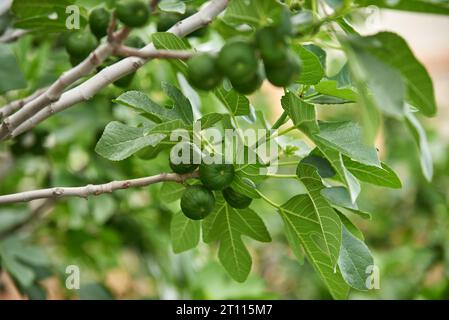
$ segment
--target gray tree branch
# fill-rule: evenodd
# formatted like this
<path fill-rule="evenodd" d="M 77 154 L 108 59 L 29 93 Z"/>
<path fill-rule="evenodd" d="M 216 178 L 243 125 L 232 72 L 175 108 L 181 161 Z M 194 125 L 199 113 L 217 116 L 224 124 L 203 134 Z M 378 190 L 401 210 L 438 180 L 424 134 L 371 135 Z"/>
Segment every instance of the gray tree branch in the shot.
<path fill-rule="evenodd" d="M 23 192 L 7 195 L 0 196 L 0 204 L 7 204 L 23 202 L 27 202 L 38 199 L 57 199 L 65 197 L 78 197 L 87 198 L 92 195 L 97 196 L 106 193 L 111 193 L 117 190 L 126 189 L 136 187 L 142 187 L 161 182 L 170 181 L 172 182 L 183 183 L 187 180 L 198 177 L 198 173 L 196 170 L 195 172 L 182 175 L 174 173 L 162 173 L 158 175 L 140 178 L 117 181 L 112 181 L 104 184 L 81 186 L 83 187 L 57 187 Z"/>
<path fill-rule="evenodd" d="M 0 130 L 0 139 L 15 137 L 24 132 L 29 130 L 52 115 L 62 111 L 78 103 L 89 99 L 106 86 L 120 78 L 138 69 L 151 59 L 149 58 L 129 57 L 101 70 L 99 73 L 77 86 L 67 91 L 60 95 L 59 99 L 38 110 L 40 111 L 33 113 L 27 113 L 25 117 L 20 116 L 20 121 L 16 121 L 19 117 L 15 118 L 14 125 L 11 125 L 11 117 L 6 118 Z M 195 14 L 179 22 L 167 31 L 181 37 L 207 25 L 226 8 L 230 0 L 211 0 L 205 7 Z M 152 52 L 157 51 L 152 43 L 139 50 L 144 55 L 151 56 Z"/>

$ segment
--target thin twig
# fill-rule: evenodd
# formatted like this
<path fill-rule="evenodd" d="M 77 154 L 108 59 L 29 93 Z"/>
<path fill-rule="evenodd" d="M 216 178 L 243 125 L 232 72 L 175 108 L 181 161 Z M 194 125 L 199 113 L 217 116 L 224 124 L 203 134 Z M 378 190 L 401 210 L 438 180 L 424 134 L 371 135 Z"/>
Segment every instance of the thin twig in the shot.
<path fill-rule="evenodd" d="M 160 1 L 156 0 L 150 0 L 150 8 L 152 13 L 153 13 L 157 10 L 158 2 Z"/>
<path fill-rule="evenodd" d="M 111 20 L 108 26 L 107 31 L 107 38 L 109 43 L 113 43 L 115 39 L 114 38 L 114 33 L 116 26 L 116 20 L 115 11 L 113 11 L 111 16 Z"/>
<path fill-rule="evenodd" d="M 9 43 L 17 41 L 20 38 L 25 35 L 29 33 L 29 31 L 28 30 L 16 29 L 9 29 L 11 30 L 7 30 L 1 37 L 0 35 L 0 43 Z"/>
<path fill-rule="evenodd" d="M 198 172 L 194 172 L 187 174 L 181 175 L 173 173 L 162 173 L 158 175 L 134 179 L 118 181 L 114 181 L 103 184 L 95 185 L 90 184 L 82 187 L 58 187 L 36 190 L 17 193 L 8 195 L 0 196 L 0 204 L 6 204 L 22 202 L 27 202 L 38 199 L 57 199 L 65 197 L 79 197 L 86 198 L 92 195 L 97 196 L 106 193 L 110 193 L 117 190 L 126 189 L 133 187 L 142 187 L 161 182 L 170 181 L 180 183 L 184 183 L 186 180 L 198 177 Z"/>

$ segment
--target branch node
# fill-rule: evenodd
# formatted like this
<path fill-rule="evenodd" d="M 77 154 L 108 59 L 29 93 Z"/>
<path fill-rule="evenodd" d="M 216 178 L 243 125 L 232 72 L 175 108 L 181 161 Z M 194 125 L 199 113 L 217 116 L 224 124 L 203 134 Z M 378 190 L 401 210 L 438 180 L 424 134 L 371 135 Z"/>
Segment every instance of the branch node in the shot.
<path fill-rule="evenodd" d="M 64 195 L 64 190 L 65 189 L 61 188 L 58 187 L 54 189 L 53 194 L 56 197 L 62 197 L 60 196 Z"/>
<path fill-rule="evenodd" d="M 95 66 L 96 65 L 100 64 L 101 61 L 100 60 L 96 52 L 97 51 L 93 51 L 90 56 L 90 59 L 89 60 L 91 64 Z"/>

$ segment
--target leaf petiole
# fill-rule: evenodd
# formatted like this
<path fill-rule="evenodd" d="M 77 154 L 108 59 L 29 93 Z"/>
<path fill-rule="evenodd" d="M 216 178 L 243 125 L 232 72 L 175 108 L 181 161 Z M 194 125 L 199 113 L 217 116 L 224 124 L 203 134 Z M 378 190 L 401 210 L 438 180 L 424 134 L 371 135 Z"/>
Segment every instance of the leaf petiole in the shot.
<path fill-rule="evenodd" d="M 277 204 L 270 199 L 262 193 L 259 190 L 255 189 L 258 194 L 259 194 L 262 199 L 272 206 L 278 209 L 281 207 L 279 206 L 281 205 Z"/>

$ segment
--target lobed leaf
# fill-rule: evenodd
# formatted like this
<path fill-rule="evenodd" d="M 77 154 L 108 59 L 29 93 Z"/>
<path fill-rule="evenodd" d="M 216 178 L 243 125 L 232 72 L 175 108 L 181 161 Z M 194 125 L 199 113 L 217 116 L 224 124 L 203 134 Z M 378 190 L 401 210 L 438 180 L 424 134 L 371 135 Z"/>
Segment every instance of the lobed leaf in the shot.
<path fill-rule="evenodd" d="M 299 78 L 298 83 L 308 85 L 312 85 L 317 83 L 325 76 L 325 72 L 322 64 L 319 58 L 310 50 L 303 46 L 297 45 L 292 48 L 299 56 L 302 62 L 302 69 L 301 74 Z"/>
<path fill-rule="evenodd" d="M 250 114 L 250 107 L 249 100 L 243 95 L 239 94 L 233 90 L 227 90 L 223 87 L 214 90 L 215 95 L 231 114 L 235 116 L 242 116 Z"/>
<path fill-rule="evenodd" d="M 219 260 L 232 278 L 239 282 L 245 281 L 251 269 L 251 258 L 241 238 L 242 234 L 259 241 L 268 242 L 272 240 L 261 218 L 252 210 L 248 208 L 244 209 L 236 209 L 229 206 L 224 200 L 221 195 L 216 194 L 216 207 L 213 213 L 203 220 L 202 228 L 204 241 L 210 242 L 218 239 L 220 243 L 219 252 Z"/>
<path fill-rule="evenodd" d="M 346 298 L 348 291 L 348 287 L 343 279 L 338 267 L 336 266 L 340 250 L 341 242 L 341 223 L 339 217 L 321 194 L 320 190 L 324 188 L 320 178 L 315 168 L 306 164 L 300 164 L 298 168 L 300 178 L 307 190 L 307 194 L 298 195 L 289 200 L 279 208 L 279 213 L 290 231 L 290 238 L 294 235 L 303 247 L 309 261 L 325 283 L 333 297 L 337 299 L 342 299 Z"/>
<path fill-rule="evenodd" d="M 200 221 L 190 220 L 192 219 L 187 218 L 183 213 L 179 212 L 175 213 L 171 221 L 170 230 L 171 237 L 173 250 L 176 253 L 180 253 L 191 249 L 196 247 L 199 241 L 200 237 Z"/>

